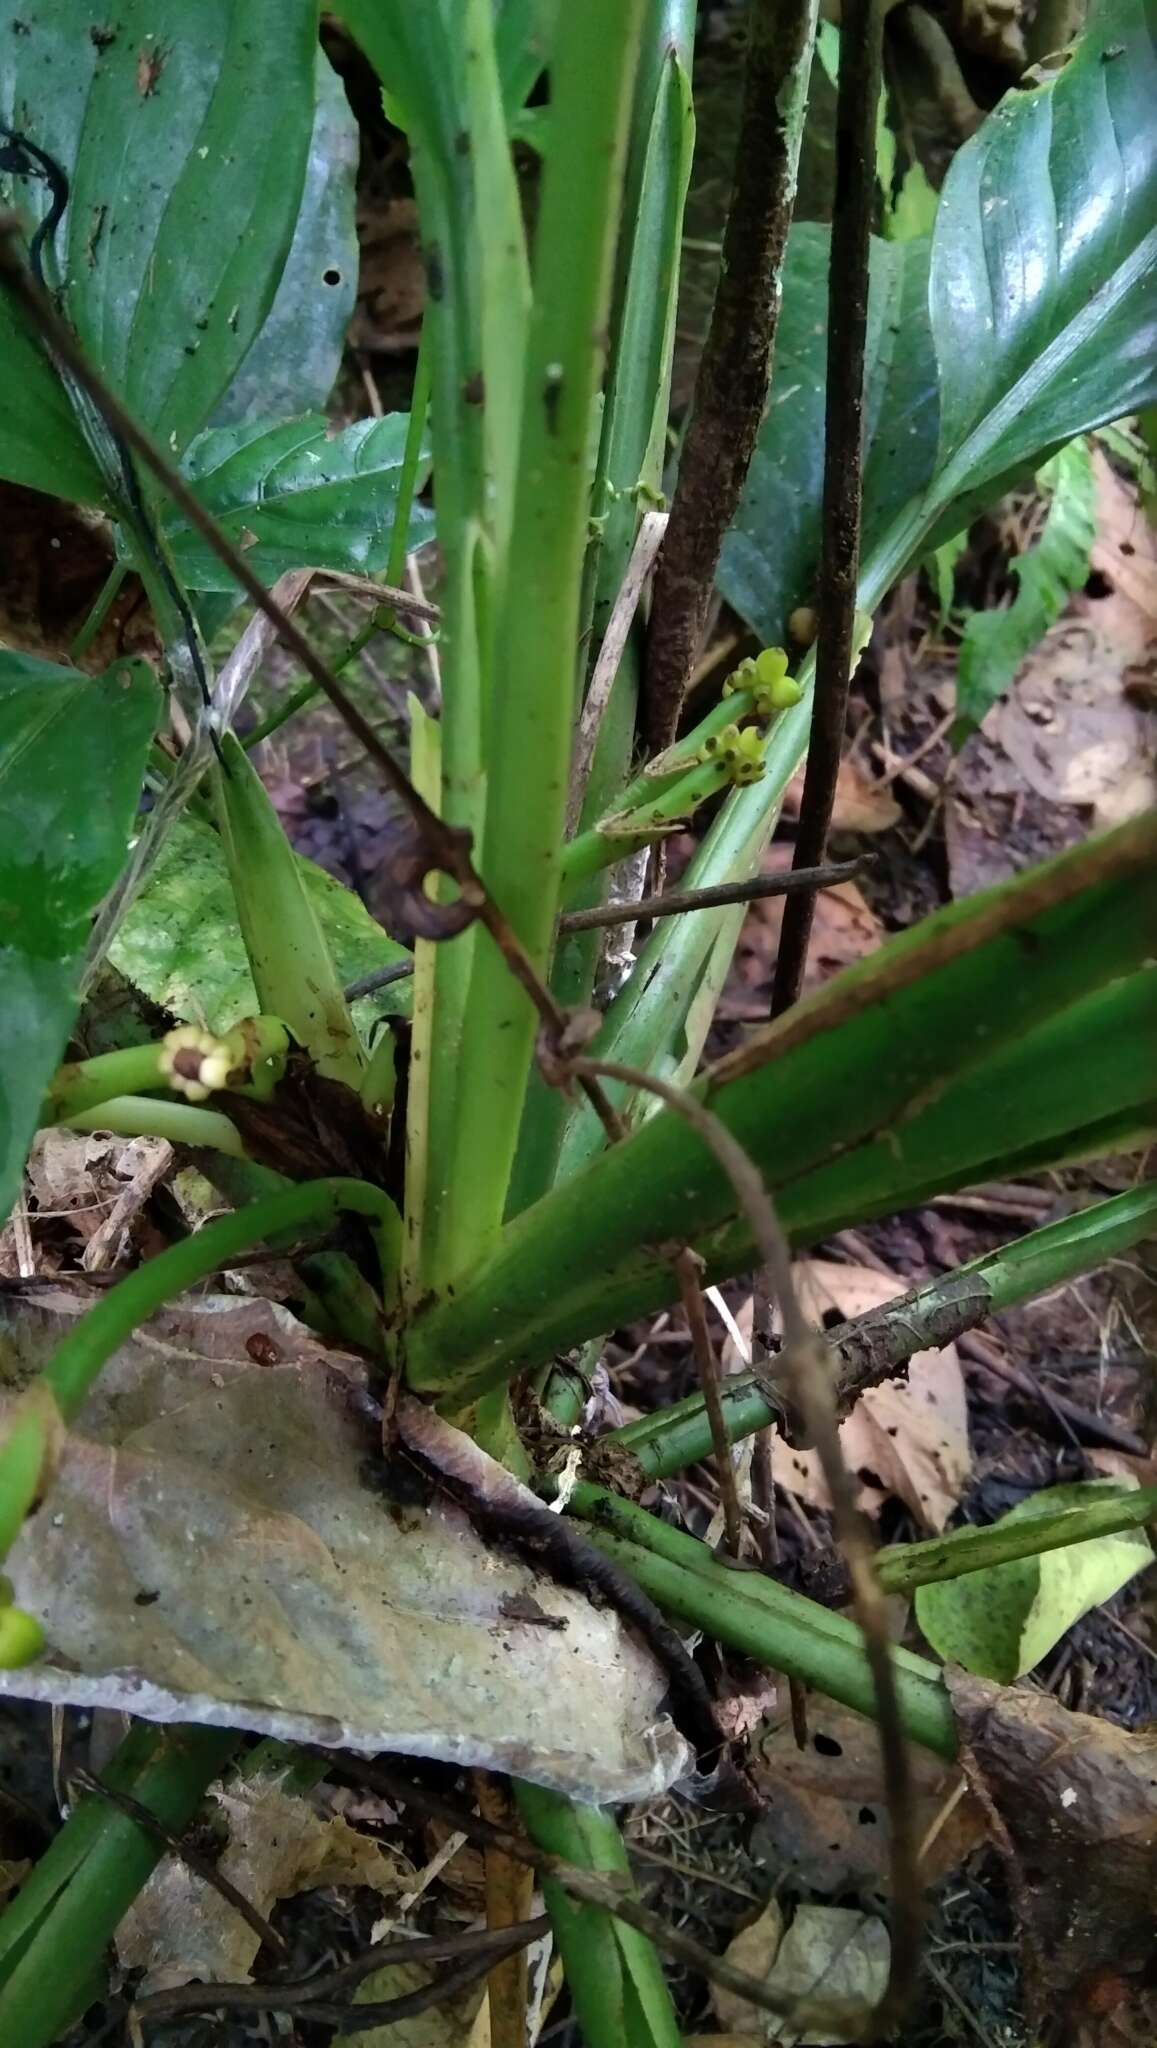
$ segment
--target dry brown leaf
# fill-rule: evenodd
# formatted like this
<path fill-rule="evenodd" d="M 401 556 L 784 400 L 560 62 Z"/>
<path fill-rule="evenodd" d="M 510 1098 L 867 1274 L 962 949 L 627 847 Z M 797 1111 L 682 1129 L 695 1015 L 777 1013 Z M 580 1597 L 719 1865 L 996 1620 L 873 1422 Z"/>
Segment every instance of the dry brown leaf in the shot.
<path fill-rule="evenodd" d="M 488 1546 L 459 1509 L 439 1495 L 429 1507 L 393 1505 L 371 1482 L 381 1467 L 380 1431 L 350 1374 L 283 1310 L 257 1300 L 224 1297 L 175 1308 L 139 1332 L 107 1365 L 65 1447 L 58 1476 L 40 1513 L 26 1525 L 6 1565 L 19 1602 L 43 1621 L 50 1650 L 41 1662 L 0 1675 L 0 1696 L 122 1708 L 147 1718 L 239 1726 L 296 1740 L 432 1756 L 513 1773 L 594 1802 L 654 1796 L 690 1768 L 691 1749 L 660 1710 L 667 1674 L 616 1615 Z M 71 1301 L 60 1308 L 6 1308 L 3 1372 L 25 1376 L 72 1322 Z M 528 1597 L 565 1626 L 546 1628 L 519 1618 Z"/>
<path fill-rule="evenodd" d="M 1129 2003 L 1152 1995 L 1137 1981 L 1152 1968 L 1157 1860 L 1157 1731 L 1132 1732 L 1100 1719 L 1067 1710 L 1048 1694 L 1003 1688 L 950 1667 L 946 1674 L 960 1735 L 962 1763 L 974 1789 L 991 1814 L 994 1839 L 1006 1858 L 1025 1948 L 1026 1984 L 1038 2023 L 1060 2017 L 1070 2028 L 1064 2039 L 1108 2040 L 1091 2025 L 1108 1994 L 1122 2044 Z"/>
<path fill-rule="evenodd" d="M 846 757 L 840 761 L 831 827 L 833 833 L 852 833 L 875 834 L 885 832 L 901 820 L 902 809 L 887 785 L 869 777 L 855 761 Z M 803 785 L 803 773 L 801 769 L 788 785 L 784 798 L 783 811 L 787 818 L 798 818 Z"/>
<path fill-rule="evenodd" d="M 279 1900 L 326 1886 L 364 1887 L 385 1898 L 395 1898 L 404 1887 L 410 1868 L 398 1854 L 352 1828 L 343 1818 L 318 1815 L 304 1798 L 285 1794 L 277 1779 L 258 1778 L 212 1794 L 211 1803 L 227 1823 L 228 1839 L 216 1867 L 265 1919 Z M 144 1989 L 159 1990 L 190 1982 L 246 1981 L 260 1944 L 256 1933 L 228 1901 L 173 1856 L 160 1863 L 117 1930 L 117 1949 L 122 1968 L 145 1970 Z"/>
<path fill-rule="evenodd" d="M 1127 482 L 1114 470 L 1101 448 L 1093 445 L 1092 460 L 1096 493 L 1096 537 L 1090 554 L 1091 566 L 1111 583 L 1116 594 L 1130 604 L 1149 622 L 1151 631 L 1157 624 L 1157 534 L 1146 518 L 1135 483 Z"/>
<path fill-rule="evenodd" d="M 712 1986 L 712 2002 L 720 2022 L 739 2037 L 777 2043 L 777 2048 L 860 2041 L 866 2017 L 884 1993 L 889 1975 L 890 1939 L 882 1920 L 850 1909 L 801 1904 L 785 1933 L 781 1910 L 774 1901 L 754 1925 L 738 1934 L 726 1951 L 726 1961 L 756 1977 L 786 2000 L 789 2017 L 779 2019 L 718 1986 Z M 791 2009 L 799 2002 L 798 2017 Z"/>
<path fill-rule="evenodd" d="M 785 1926 L 784 1913 L 776 1900 L 772 1899 L 754 1922 L 739 1931 L 727 1947 L 726 1960 L 734 1968 L 762 1981 L 769 1976 L 782 1942 Z M 711 1991 L 712 2008 L 721 2025 L 747 2041 L 752 2037 L 766 2038 L 771 2018 L 722 1985 L 713 1985 Z"/>
<path fill-rule="evenodd" d="M 860 1506 L 875 1513 L 889 1493 L 901 1498 L 923 1525 L 939 1533 L 955 1508 L 971 1464 L 964 1379 L 954 1344 L 941 1349 L 914 1353 L 905 1379 L 886 1382 L 864 1393 L 840 1428 L 841 1447 L 851 1471 L 872 1476 L 861 1484 Z M 796 1267 L 797 1283 L 804 1311 L 816 1322 L 859 1316 L 907 1291 L 907 1282 L 871 1268 L 822 1260 L 801 1260 Z M 831 1504 L 816 1452 L 785 1445 L 777 1430 L 772 1432 L 775 1479 L 808 1504 L 827 1510 Z"/>
<path fill-rule="evenodd" d="M 799 1750 L 786 1712 L 767 1729 L 751 1768 L 767 1806 L 752 1833 L 751 1853 L 766 1865 L 769 1880 L 828 1895 L 851 1892 L 886 1897 L 889 1877 L 890 1834 L 877 1731 L 864 1717 L 813 1694 L 808 1701 L 809 1742 Z M 954 1798 L 961 1774 L 929 1753 L 913 1746 L 910 1753 L 917 1835 L 922 1842 L 936 1831 L 922 1864 L 923 1881 L 933 1884 L 959 1866 L 984 1835 L 983 1813 L 972 1797 Z"/>

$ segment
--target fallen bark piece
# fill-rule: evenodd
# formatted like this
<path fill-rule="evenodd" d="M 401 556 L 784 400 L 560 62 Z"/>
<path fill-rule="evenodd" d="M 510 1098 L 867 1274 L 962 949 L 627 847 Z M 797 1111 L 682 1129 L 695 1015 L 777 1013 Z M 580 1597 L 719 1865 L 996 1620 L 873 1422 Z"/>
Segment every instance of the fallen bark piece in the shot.
<path fill-rule="evenodd" d="M 946 1677 L 957 1719 L 962 1761 L 969 1783 L 988 1808 L 994 1839 L 1007 1863 L 1024 1943 L 1026 1991 L 1035 2023 L 1062 2021 L 1060 2031 L 1048 2039 L 1100 2041 L 1091 2024 L 1112 1986 L 1111 2004 L 1122 2027 L 1128 2002 L 1149 1995 L 1135 1979 L 1152 1966 L 1157 1879 L 1157 1732 L 1131 1732 L 1103 1720 L 1069 1711 L 1048 1695 L 1003 1688 L 950 1667 Z"/>

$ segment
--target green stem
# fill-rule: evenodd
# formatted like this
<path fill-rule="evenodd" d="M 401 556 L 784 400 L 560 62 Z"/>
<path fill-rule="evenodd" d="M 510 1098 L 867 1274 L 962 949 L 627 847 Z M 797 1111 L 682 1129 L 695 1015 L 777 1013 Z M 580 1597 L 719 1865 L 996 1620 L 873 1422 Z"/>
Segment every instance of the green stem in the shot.
<path fill-rule="evenodd" d="M 44 1371 L 21 1398 L 0 1448 L 0 1557 L 6 1555 L 36 1497 L 51 1479 L 55 1431 L 76 1417 L 100 1369 L 133 1331 L 160 1307 L 259 1242 L 289 1230 L 329 1231 L 344 1212 L 365 1216 L 376 1239 L 387 1296 L 394 1290 L 400 1244 L 400 1219 L 390 1198 L 367 1182 L 335 1177 L 297 1186 L 221 1218 L 148 1261 L 124 1279 L 81 1318 L 59 1346 Z M 33 1446 L 40 1441 L 40 1464 L 35 1465 Z"/>
<path fill-rule="evenodd" d="M 919 1349 L 938 1348 L 985 1319 L 1094 1268 L 1133 1245 L 1157 1227 L 1157 1188 L 1142 1186 L 1036 1231 L 827 1334 L 836 1357 L 840 1388 L 845 1404 L 858 1388 L 886 1375 Z M 667 1477 L 712 1454 L 712 1438 L 701 1395 L 696 1395 L 611 1433 L 608 1439 L 633 1452 L 649 1481 Z M 736 1442 L 779 1420 L 775 1406 L 750 1378 L 738 1375 L 721 1389 L 728 1438 Z"/>
<path fill-rule="evenodd" d="M 752 1570 L 688 1568 L 687 1564 L 600 1529 L 592 1530 L 592 1539 L 644 1589 L 668 1615 L 872 1718 L 876 1710 L 876 1691 L 859 1629 L 852 1621 L 795 1596 L 799 1606 L 773 1605 L 764 1590 L 774 1584 Z M 943 1756 L 955 1757 L 957 1742 L 952 1707 L 939 1667 L 904 1650 L 892 1651 L 901 1713 L 908 1737 Z M 697 1539 L 682 1537 L 691 1546 Z"/>
<path fill-rule="evenodd" d="M 248 752 L 279 729 L 300 710 L 306 707 L 319 693 L 319 687 L 311 678 L 305 678 L 250 731 L 239 737 L 244 748 Z M 334 664 L 334 673 L 339 674 L 350 657 L 353 641 Z"/>
<path fill-rule="evenodd" d="M 417 477 L 426 431 L 431 389 L 431 348 L 424 323 L 419 344 L 402 465 L 399 473 L 396 503 L 385 581 L 396 588 L 401 588 L 405 571 L 410 520 L 415 494 Z"/>
<path fill-rule="evenodd" d="M 42 1107 L 41 1123 L 50 1126 L 77 1117 L 114 1098 L 147 1094 L 153 1090 L 173 1090 L 172 1049 L 168 1038 L 156 1042 L 123 1048 L 62 1066 L 54 1077 Z M 288 1050 L 288 1033 L 277 1017 L 265 1016 L 250 1020 L 215 1042 L 229 1063 L 228 1085 L 266 1092 Z"/>
<path fill-rule="evenodd" d="M 102 1100 L 97 1106 L 60 1120 L 62 1127 L 83 1132 L 104 1131 L 127 1137 L 152 1136 L 166 1139 L 175 1144 L 210 1148 L 243 1159 L 246 1155 L 240 1132 L 229 1117 L 216 1111 L 155 1097 L 126 1095 Z"/>
<path fill-rule="evenodd" d="M 122 559 L 114 562 L 86 618 L 74 639 L 69 650 L 70 661 L 80 663 L 102 626 L 128 572 L 129 562 Z"/>
<path fill-rule="evenodd" d="M 601 1907 L 574 1898 L 554 1879 L 544 1873 L 542 1887 L 583 2039 L 591 2048 L 677 2048 L 681 2037 L 659 1956 L 648 1938 Z M 514 1790 L 519 1813 L 535 1847 L 582 1869 L 631 1880 L 630 1864 L 614 1817 L 596 1807 L 580 1806 L 557 1793 L 516 1780 Z"/>
<path fill-rule="evenodd" d="M 587 441 L 604 352 L 598 341 L 607 315 L 626 133 L 644 0 L 587 0 L 585 7 L 561 9 L 552 56 L 551 136 L 537 235 L 535 301 L 529 332 L 514 519 L 496 626 L 494 673 L 502 682 L 489 708 L 488 781 L 480 870 L 540 976 L 547 973 L 554 934 L 572 738 L 575 648 L 588 512 Z M 445 1271 L 462 1271 L 493 1241 L 501 1225 L 536 1028 L 535 1012 L 495 947 L 480 944 L 475 951 L 450 1157 L 445 1178 L 449 1209 L 441 1242 Z"/>
<path fill-rule="evenodd" d="M 240 742 L 247 752 L 278 730 L 300 710 L 306 707 L 319 693 L 319 684 L 307 677 L 277 705 Z M 333 674 L 340 675 L 363 651 L 378 631 L 387 630 L 393 619 L 393 614 L 382 607 L 377 607 L 331 665 Z"/>
<path fill-rule="evenodd" d="M 877 1552 L 877 1571 L 885 1592 L 905 1593 L 921 1585 L 949 1580 L 986 1568 L 1144 1526 L 1157 1519 L 1157 1486 L 1115 1494 L 1100 1500 L 1012 1520 L 1007 1517 L 988 1527 L 963 1527 L 925 1541 L 892 1547 Z"/>
<path fill-rule="evenodd" d="M 162 1840 L 96 1794 L 81 1799 L 0 1921 L 0 2039 L 20 2048 L 49 2048 L 76 2022 L 95 1993 L 105 1953 L 116 1927 L 164 1853 Z M 150 1809 L 170 1832 L 182 1833 L 194 1816 L 208 1786 L 220 1774 L 241 1740 L 235 1731 L 200 1727 L 156 1728 L 137 1723 L 102 1774 L 105 1782 Z"/>

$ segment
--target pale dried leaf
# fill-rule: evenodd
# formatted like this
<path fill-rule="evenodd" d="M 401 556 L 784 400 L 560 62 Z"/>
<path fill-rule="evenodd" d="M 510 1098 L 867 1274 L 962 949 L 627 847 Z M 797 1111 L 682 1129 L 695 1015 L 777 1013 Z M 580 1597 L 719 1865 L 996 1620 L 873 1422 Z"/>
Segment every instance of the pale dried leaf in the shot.
<path fill-rule="evenodd" d="M 783 1938 L 785 1922 L 783 1911 L 774 1898 L 753 1923 L 739 1932 L 728 1945 L 725 1958 L 731 1966 L 759 1980 L 765 1980 L 772 1969 Z M 770 2017 L 724 1986 L 716 1984 L 711 1987 L 712 2006 L 720 2025 L 745 2038 L 766 2038 Z"/>
<path fill-rule="evenodd" d="M 751 1853 L 766 1865 L 770 1881 L 786 1880 L 795 1888 L 832 1895 L 853 1892 L 884 1898 L 888 1892 L 891 1833 L 883 1784 L 878 1732 L 866 1718 L 813 1693 L 808 1700 L 808 1745 L 799 1750 L 786 1712 L 774 1720 L 764 1735 L 750 1768 L 767 1804 L 752 1833 Z M 914 1745 L 909 1757 L 917 1836 L 924 1842 L 936 1831 L 922 1863 L 922 1880 L 933 1884 L 958 1867 L 984 1834 L 982 1812 L 972 1798 L 954 1799 L 960 1771 Z"/>
<path fill-rule="evenodd" d="M 216 1867 L 265 1919 L 279 1900 L 327 1885 L 370 1888 L 384 1898 L 399 1894 L 409 1874 L 403 1859 L 338 1818 L 319 1816 L 304 1798 L 286 1794 L 276 1779 L 264 1778 L 213 1793 L 211 1803 L 227 1823 L 228 1839 Z M 246 1981 L 260 1945 L 256 1933 L 228 1901 L 177 1859 L 169 1856 L 158 1866 L 117 1930 L 117 1953 L 123 1968 L 145 1970 L 144 1990 L 160 1990 L 195 1980 L 207 1982 Z"/>
<path fill-rule="evenodd" d="M 869 778 L 855 761 L 846 757 L 840 761 L 831 828 L 832 832 L 873 834 L 885 832 L 898 823 L 904 813 L 886 783 Z M 784 816 L 798 818 L 803 785 L 803 773 L 801 769 L 788 785 L 784 800 Z"/>
<path fill-rule="evenodd" d="M 691 1768 L 691 1749 L 659 1710 L 667 1676 L 616 1615 L 485 1544 L 463 1513 L 440 1496 L 429 1508 L 392 1506 L 371 1483 L 382 1462 L 379 1431 L 362 1406 L 356 1380 L 283 1310 L 257 1301 L 226 1298 L 169 1309 L 107 1364 L 76 1429 L 69 1435 L 57 1480 L 44 1506 L 22 1533 L 7 1563 L 19 1603 L 42 1619 L 50 1648 L 42 1662 L 0 1676 L 0 1696 L 119 1707 L 147 1718 L 243 1727 L 289 1739 L 437 1757 L 523 1775 L 579 1798 L 607 1802 L 653 1796 Z M 44 1308 L 9 1317 L 0 1369 L 13 1385 L 68 1325 L 67 1314 Z M 517 1618 L 531 1600 L 566 1626 L 548 1629 Z"/>
<path fill-rule="evenodd" d="M 841 1425 L 839 1440 L 851 1471 L 872 1476 L 861 1482 L 860 1506 L 875 1513 L 889 1493 L 903 1500 L 923 1525 L 939 1533 L 953 1511 L 970 1468 L 965 1384 L 954 1344 L 939 1350 L 917 1351 L 910 1359 L 907 1376 L 867 1390 Z M 844 1319 L 862 1315 L 907 1291 L 907 1282 L 872 1268 L 817 1259 L 797 1262 L 797 1285 L 805 1312 L 818 1324 L 832 1311 Z M 774 1430 L 773 1462 L 776 1480 L 810 1505 L 825 1509 L 831 1505 L 816 1453 L 786 1445 Z"/>
<path fill-rule="evenodd" d="M 757 1922 L 739 1934 L 726 1950 L 726 1961 L 760 1979 L 788 2003 L 788 2013 L 798 2003 L 798 2017 L 777 2018 L 715 1985 L 711 2000 L 721 2024 L 743 2039 L 755 2038 L 787 2048 L 861 2040 L 865 2021 L 887 1986 L 891 1943 L 882 1920 L 849 1909 L 801 1904 L 785 1933 L 780 1908 L 773 1901 Z"/>

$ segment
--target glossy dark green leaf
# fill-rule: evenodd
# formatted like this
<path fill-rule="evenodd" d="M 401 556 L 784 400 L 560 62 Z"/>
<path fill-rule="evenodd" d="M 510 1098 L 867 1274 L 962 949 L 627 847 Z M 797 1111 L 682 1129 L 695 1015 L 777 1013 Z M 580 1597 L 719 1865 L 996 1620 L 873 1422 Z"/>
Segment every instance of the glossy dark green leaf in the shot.
<path fill-rule="evenodd" d="M 79 973 L 92 913 L 116 880 L 125 859 L 141 786 L 144 758 L 157 715 L 159 695 L 153 674 L 142 662 L 122 662 L 95 678 L 14 653 L 0 652 L 0 1014 L 4 1022 L 4 1057 L 0 1073 L 0 1215 L 8 1214 L 45 1087 L 61 1057 L 77 1007 Z"/>
<path fill-rule="evenodd" d="M 189 448 L 183 467 L 202 499 L 259 574 L 270 582 L 286 570 L 309 565 L 368 574 L 380 572 L 386 566 L 409 415 L 393 414 L 380 419 L 356 422 L 332 437 L 322 416 L 210 429 Z M 191 589 L 230 590 L 232 579 L 202 539 L 174 518 L 167 529 L 178 569 Z M 410 515 L 409 546 L 416 546 L 432 532 L 431 514 L 418 504 Z"/>
<path fill-rule="evenodd" d="M 1044 447 L 1151 402 L 1157 390 L 1157 26 L 1150 0 L 1100 0 L 1072 59 L 1047 84 L 1010 92 L 954 161 L 942 193 L 933 244 L 929 301 L 942 390 L 938 465 L 956 494 L 1037 455 Z"/>
<path fill-rule="evenodd" d="M 202 426 L 255 340 L 273 301 L 297 220 L 313 119 L 317 17 L 315 0 L 121 0 L 39 0 L 30 8 L 4 0 L 0 21 L 0 120 L 28 135 L 62 167 L 71 184 L 67 209 L 45 260 L 45 277 L 63 284 L 62 309 L 97 363 L 135 414 L 177 451 Z M 46 186 L 29 179 L 21 196 L 26 210 L 37 221 L 47 208 Z"/>
<path fill-rule="evenodd" d="M 99 504 L 105 496 L 102 477 L 81 434 L 64 389 L 39 348 L 17 320 L 6 297 L 0 293 L 0 370 L 6 395 L 0 411 L 0 478 L 86 504 Z"/>
<path fill-rule="evenodd" d="M 336 381 L 357 292 L 358 248 L 355 227 L 355 186 L 360 136 L 342 82 L 320 50 L 317 61 L 317 102 L 301 207 L 288 257 L 269 315 L 224 397 L 214 410 L 212 425 L 292 416 L 326 405 Z"/>
<path fill-rule="evenodd" d="M 1100 0 L 1074 56 L 1049 82 L 1009 93 L 953 161 L 936 214 L 926 308 L 905 307 L 897 363 L 885 378 L 868 352 L 868 407 L 895 401 L 900 428 L 882 462 L 869 424 L 860 602 L 869 608 L 924 547 L 949 537 L 1019 477 L 1083 431 L 1154 402 L 1157 392 L 1157 60 L 1150 0 Z M 822 438 L 825 230 L 796 230 L 816 237 L 805 268 L 788 267 L 770 406 L 737 525 L 724 551 L 719 588 L 764 637 L 778 637 L 790 607 L 811 598 L 817 557 Z M 904 421 L 903 389 L 931 378 Z"/>
<path fill-rule="evenodd" d="M 812 601 L 819 552 L 826 378 L 825 343 L 829 230 L 811 223 L 796 226 L 790 238 L 770 400 L 736 520 L 725 542 L 718 581 L 728 600 L 768 644 L 786 644 L 787 617 L 796 605 Z M 936 375 L 926 308 L 930 244 L 873 241 L 866 368 L 864 545 L 866 549 L 925 485 L 932 471 L 937 439 Z"/>

